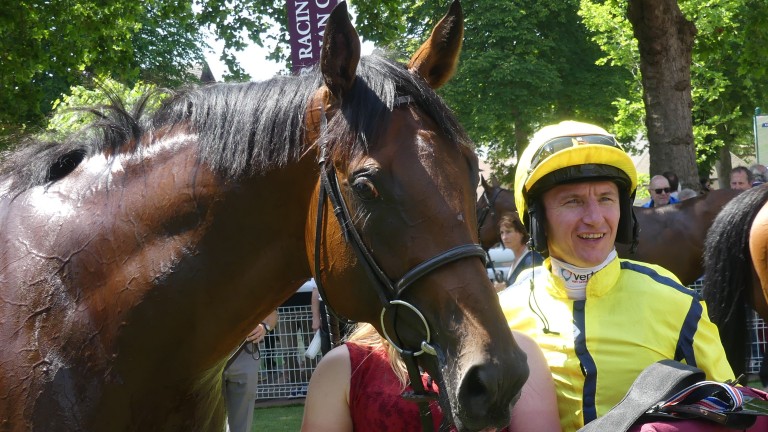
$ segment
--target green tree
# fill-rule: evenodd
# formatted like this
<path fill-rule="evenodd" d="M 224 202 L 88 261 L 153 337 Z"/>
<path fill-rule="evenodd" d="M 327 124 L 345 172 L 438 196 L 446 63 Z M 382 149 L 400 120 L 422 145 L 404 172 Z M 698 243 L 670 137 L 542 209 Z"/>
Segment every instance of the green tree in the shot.
<path fill-rule="evenodd" d="M 765 96 L 768 19 L 768 3 L 762 0 L 680 0 L 681 15 L 675 15 L 675 0 L 501 0 L 497 2 L 463 0 L 466 27 L 463 57 L 456 78 L 443 89 L 443 94 L 477 142 L 488 146 L 499 167 L 525 144 L 532 129 L 567 117 L 602 124 L 626 142 L 634 138 L 646 117 L 642 94 L 654 84 L 663 84 L 662 90 L 687 85 L 685 79 L 658 76 L 652 83 L 642 81 L 640 57 L 628 15 L 630 5 L 666 5 L 670 14 L 694 23 L 699 30 L 691 54 L 693 129 L 699 164 L 711 164 L 722 147 L 737 148 L 751 130 L 749 113 Z M 188 2 L 105 0 L 23 0 L 0 12 L 0 82 L 6 90 L 0 96 L 0 134 L 28 126 L 41 126 L 54 101 L 74 86 L 88 84 L 94 76 L 107 76 L 131 86 L 139 80 L 172 87 L 188 80 L 187 71 L 201 60 L 201 29 L 207 29 L 226 42 L 222 58 L 229 66 L 228 79 L 248 79 L 235 61 L 234 52 L 250 42 L 271 48 L 270 58 L 290 66 L 285 1 L 256 2 L 241 0 L 192 0 Z M 394 0 L 362 2 L 351 1 L 360 35 L 383 49 L 406 57 L 445 10 L 443 2 L 417 2 L 407 7 Z M 661 129 L 651 142 L 683 142 L 687 142 L 685 136 Z M 679 157 L 666 157 L 654 169 L 678 163 Z M 277 24 L 277 34 L 267 31 Z M 682 175 L 677 165 L 669 167 Z"/>
<path fill-rule="evenodd" d="M 4 90 L 0 95 L 0 135 L 19 131 L 27 128 L 44 126 L 45 116 L 52 110 L 52 102 L 68 92 L 71 87 L 88 83 L 96 76 L 109 76 L 130 85 L 140 79 L 149 79 L 162 85 L 176 85 L 189 79 L 187 75 L 192 66 L 202 63 L 202 39 L 199 25 L 192 11 L 192 4 L 162 0 L 136 1 L 114 0 L 22 0 L 5 6 L 0 14 L 0 85 Z"/>
<path fill-rule="evenodd" d="M 691 109 L 692 105 L 691 86 L 691 61 L 694 38 L 697 31 L 695 25 L 683 16 L 676 0 L 628 0 L 627 16 L 632 26 L 640 54 L 640 75 L 643 91 L 642 95 L 645 109 L 645 122 L 650 148 L 650 172 L 655 174 L 671 170 L 676 172 L 685 187 L 698 188 Z"/>
<path fill-rule="evenodd" d="M 174 87 L 199 79 L 199 74 L 194 74 L 204 62 L 203 51 L 205 47 L 200 19 L 193 11 L 192 3 L 163 0 L 139 1 L 144 7 L 144 13 L 139 17 L 140 27 L 132 37 L 133 59 L 134 68 L 138 71 L 138 79 L 162 86 Z M 133 81 L 128 79 L 129 85 Z"/>
<path fill-rule="evenodd" d="M 758 0 L 730 0 L 711 5 L 713 12 L 703 13 L 691 2 L 685 3 L 684 10 L 695 18 L 699 32 L 694 51 L 694 128 L 698 142 L 698 159 L 703 171 L 708 173 L 716 160 L 721 184 L 727 184 L 730 167 L 730 151 L 742 157 L 751 156 L 755 154 L 752 121 L 755 106 L 765 100 L 768 95 L 768 66 L 764 59 L 768 57 L 768 3 Z"/>
<path fill-rule="evenodd" d="M 532 130 L 543 124 L 569 118 L 576 118 L 609 126 L 619 109 L 612 102 L 626 93 L 631 78 L 626 70 L 606 62 L 595 64 L 603 54 L 578 15 L 578 0 L 503 0 L 496 2 L 462 0 L 466 28 L 462 57 L 457 75 L 441 92 L 456 112 L 474 140 L 488 147 L 498 174 L 510 174 L 506 161 L 526 144 Z M 417 2 L 405 7 L 398 1 L 381 0 L 372 2 L 352 1 L 358 33 L 390 54 L 405 59 L 423 40 L 428 31 L 446 11 L 446 2 Z M 285 10 L 283 2 L 254 4 L 231 1 L 227 4 L 235 13 L 223 8 L 218 0 L 203 2 L 202 20 L 214 26 L 220 38 L 235 39 L 245 31 L 259 45 L 269 44 L 273 49 L 270 58 L 290 65 Z M 235 59 L 226 51 L 221 58 L 231 65 Z M 274 23 L 278 23 L 277 35 L 265 31 Z M 242 21 L 231 20 L 232 15 L 244 17 Z M 269 40 L 262 40 L 258 35 L 265 35 Z"/>
<path fill-rule="evenodd" d="M 689 22 L 696 26 L 697 33 L 691 44 L 690 75 L 691 101 L 673 116 L 691 115 L 698 173 L 708 173 L 716 160 L 721 159 L 725 164 L 720 174 L 727 173 L 730 164 L 729 149 L 740 155 L 752 153 L 752 145 L 741 147 L 737 143 L 751 143 L 753 106 L 766 97 L 766 65 L 763 60 L 768 54 L 768 4 L 759 0 L 681 0 L 679 4 L 682 16 L 677 15 L 678 21 L 664 23 L 656 30 L 662 34 L 683 25 L 690 32 L 690 26 L 680 23 Z M 646 118 L 647 105 L 642 102 L 644 83 L 641 78 L 641 60 L 637 43 L 631 43 L 632 33 L 625 2 L 616 0 L 595 1 L 582 0 L 580 11 L 587 25 L 596 32 L 595 40 L 603 49 L 607 57 L 633 73 L 632 91 L 615 102 L 619 109 L 616 129 L 626 137 L 637 133 L 640 120 Z M 651 169 L 655 173 L 669 169 L 677 172 L 686 186 L 699 188 L 689 156 L 694 148 L 684 150 L 685 157 L 678 157 L 669 141 L 676 138 L 677 148 L 687 147 L 687 139 L 662 129 L 650 143 Z M 678 85 L 679 91 L 673 86 L 669 92 L 679 94 L 685 91 L 686 78 L 676 80 L 650 75 L 648 79 Z M 650 45 L 649 53 L 661 52 L 657 46 Z M 660 19 L 673 17 L 674 13 L 668 10 Z M 658 118 L 658 112 L 653 120 L 655 124 L 670 118 Z M 676 6 L 665 2 L 667 8 Z M 655 15 L 647 13 L 648 20 Z M 662 11 L 659 7 L 650 10 Z"/>
<path fill-rule="evenodd" d="M 457 113 L 473 139 L 487 148 L 496 176 L 508 182 L 512 181 L 508 160 L 524 148 L 532 131 L 543 124 L 569 118 L 609 125 L 618 111 L 611 103 L 626 92 L 626 84 L 630 79 L 625 69 L 606 64 L 596 64 L 602 53 L 577 14 L 578 0 L 501 0 L 495 2 L 464 0 L 465 33 L 462 57 L 456 77 L 440 91 Z M 358 28 L 365 37 L 392 51 L 403 53 L 412 52 L 418 42 L 444 11 L 443 6 L 432 2 L 423 2 L 409 9 L 383 2 L 356 4 Z M 368 17 L 378 13 L 388 25 L 382 28 L 375 26 Z M 423 20 L 424 16 L 435 17 L 431 20 Z"/>
<path fill-rule="evenodd" d="M 19 124 L 39 123 L 41 119 L 50 109 L 50 102 L 74 84 L 79 82 L 79 77 L 93 64 L 128 65 L 131 52 L 129 44 L 131 34 L 138 30 L 137 23 L 120 18 L 137 15 L 136 3 L 114 1 L 92 2 L 82 2 L 30 0 L 18 2 L 6 6 L 0 14 L 0 85 L 4 90 L 0 95 L 0 128 L 7 129 Z"/>
<path fill-rule="evenodd" d="M 624 70 L 610 65 L 595 63 L 601 55 L 599 46 L 590 40 L 588 31 L 577 15 L 578 1 L 548 1 L 508 0 L 500 2 L 471 2 L 467 7 L 467 23 L 463 57 L 457 77 L 446 89 L 446 96 L 475 140 L 489 147 L 492 161 L 507 182 L 511 182 L 511 170 L 503 171 L 505 161 L 525 148 L 532 131 L 545 124 L 568 119 L 576 119 L 608 126 L 615 115 L 612 101 L 626 92 Z"/>
<path fill-rule="evenodd" d="M 287 71 L 290 66 L 290 46 L 288 40 L 288 27 L 286 5 L 285 0 L 260 1 L 246 0 L 191 0 L 194 5 L 194 9 L 198 10 L 197 22 L 201 28 L 206 28 L 212 32 L 217 39 L 224 41 L 224 47 L 220 59 L 229 67 L 224 79 L 236 81 L 250 79 L 239 65 L 235 57 L 235 52 L 243 50 L 250 42 L 262 47 L 269 46 L 271 51 L 267 58 L 279 62 L 285 62 Z M 275 27 L 276 33 L 272 32 Z"/>
<path fill-rule="evenodd" d="M 52 111 L 46 129 L 39 134 L 45 139 L 52 140 L 59 139 L 81 129 L 94 120 L 93 114 L 84 109 L 112 104 L 112 99 L 119 99 L 129 111 L 141 98 L 157 89 L 155 85 L 138 80 L 133 87 L 129 87 L 113 79 L 106 77 L 100 77 L 96 79 L 97 87 L 75 86 L 70 89 L 69 93 L 54 101 L 52 107 Z M 149 111 L 157 109 L 165 94 L 159 94 L 150 99 L 148 107 Z"/>

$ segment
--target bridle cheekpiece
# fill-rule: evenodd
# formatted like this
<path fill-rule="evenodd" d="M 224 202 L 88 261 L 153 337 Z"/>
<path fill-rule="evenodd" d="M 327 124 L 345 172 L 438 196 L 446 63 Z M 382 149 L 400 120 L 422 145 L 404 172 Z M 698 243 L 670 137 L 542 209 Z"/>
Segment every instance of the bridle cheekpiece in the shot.
<path fill-rule="evenodd" d="M 315 279 L 320 294 L 333 314 L 338 316 L 330 305 L 321 281 L 320 248 L 325 201 L 328 200 L 345 237 L 368 274 L 382 306 L 380 317 L 382 330 L 387 341 L 396 349 L 403 359 L 409 374 L 413 394 L 402 395 L 421 404 L 422 424 L 425 431 L 433 429 L 429 408 L 424 406 L 437 396 L 433 391 L 424 388 L 416 359 L 421 354 L 437 355 L 437 351 L 431 340 L 432 332 L 426 319 L 417 307 L 402 299 L 403 294 L 412 284 L 439 267 L 458 260 L 471 257 L 479 257 L 485 265 L 486 253 L 479 244 L 467 244 L 456 246 L 424 261 L 408 271 L 398 281 L 393 281 L 380 267 L 364 243 L 354 224 L 340 188 L 333 164 L 328 164 L 327 121 L 325 109 L 321 105 L 320 126 L 320 135 L 317 140 L 319 149 L 320 184 L 316 224 L 314 261 Z M 416 351 L 397 344 L 387 332 L 385 323 L 387 312 L 401 306 L 415 314 L 424 326 L 425 337 Z M 400 96 L 395 99 L 393 109 L 413 102 L 412 96 Z"/>

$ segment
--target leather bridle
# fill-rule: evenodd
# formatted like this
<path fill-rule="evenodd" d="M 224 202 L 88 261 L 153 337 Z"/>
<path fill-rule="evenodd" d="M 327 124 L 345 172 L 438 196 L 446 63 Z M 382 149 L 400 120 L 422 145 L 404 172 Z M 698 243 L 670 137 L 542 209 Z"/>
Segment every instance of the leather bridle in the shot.
<path fill-rule="evenodd" d="M 497 188 L 493 195 L 489 199 L 487 191 L 484 187 L 482 197 L 485 203 L 483 208 L 478 209 L 478 238 L 480 237 L 480 233 L 486 218 L 487 218 L 488 214 L 495 215 L 495 202 L 502 190 L 502 188 Z"/>
<path fill-rule="evenodd" d="M 407 369 L 413 392 L 402 396 L 420 404 L 422 428 L 426 431 L 433 429 L 429 402 L 438 396 L 431 390 L 424 388 L 416 357 L 424 354 L 437 355 L 437 351 L 432 343 L 430 325 L 419 309 L 403 299 L 404 292 L 418 280 L 440 267 L 455 261 L 472 257 L 480 258 L 485 264 L 486 253 L 479 244 L 464 244 L 449 249 L 417 265 L 405 273 L 399 280 L 395 281 L 388 276 L 377 263 L 355 227 L 337 180 L 336 171 L 332 163 L 328 163 L 327 134 L 327 117 L 321 106 L 321 128 L 318 140 L 319 151 L 320 181 L 315 239 L 314 269 L 316 285 L 331 312 L 338 316 L 333 310 L 325 293 L 321 279 L 320 251 L 324 210 L 326 198 L 329 202 L 347 241 L 355 252 L 359 262 L 363 265 L 371 280 L 382 307 L 380 318 L 383 335 L 402 357 Z M 425 337 L 418 347 L 406 347 L 398 345 L 387 332 L 385 322 L 388 316 L 393 320 L 392 329 L 398 329 L 394 323 L 395 311 L 398 307 L 405 308 L 416 315 L 424 326 Z M 393 109 L 414 102 L 409 95 L 396 98 Z"/>
<path fill-rule="evenodd" d="M 484 223 L 489 214 L 495 217 L 495 203 L 503 188 L 498 187 L 490 198 L 489 197 L 485 187 L 483 187 L 483 191 L 482 198 L 484 202 L 484 206 L 477 210 L 478 228 L 478 240 L 481 236 L 481 232 Z M 494 263 L 489 251 L 485 251 L 486 255 L 486 263 L 490 263 L 492 271 L 494 275 L 494 280 L 497 282 L 503 282 L 503 279 L 499 280 Z"/>

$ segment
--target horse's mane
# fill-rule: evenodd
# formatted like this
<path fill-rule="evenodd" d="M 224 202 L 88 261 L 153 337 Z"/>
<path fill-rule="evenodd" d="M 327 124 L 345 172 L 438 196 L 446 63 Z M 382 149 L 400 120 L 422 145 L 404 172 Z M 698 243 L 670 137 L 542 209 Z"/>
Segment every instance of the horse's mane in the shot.
<path fill-rule="evenodd" d="M 225 177 L 235 179 L 245 175 L 258 175 L 298 159 L 302 153 L 305 115 L 308 101 L 322 83 L 319 67 L 315 67 L 310 73 L 296 77 L 278 76 L 266 81 L 234 84 L 216 84 L 185 88 L 172 95 L 151 117 L 146 114 L 146 98 L 129 113 L 118 100 L 108 106 L 90 110 L 99 118 L 81 132 L 56 142 L 25 139 L 16 149 L 0 155 L 0 184 L 6 183 L 9 191 L 18 193 L 29 188 L 50 183 L 66 176 L 85 158 L 98 154 L 113 157 L 119 153 L 134 152 L 162 133 L 172 133 L 177 126 L 198 134 L 200 158 Z M 376 55 L 361 58 L 353 88 L 345 95 L 341 109 L 328 123 L 328 133 L 336 147 L 329 150 L 341 155 L 364 150 L 375 144 L 378 129 L 386 124 L 397 97 L 407 95 L 434 121 L 451 142 L 468 146 L 470 142 L 451 111 L 423 80 L 398 63 Z"/>
<path fill-rule="evenodd" d="M 711 320 L 718 325 L 723 343 L 729 356 L 729 361 L 737 374 L 743 371 L 745 360 L 747 303 L 751 285 L 751 258 L 748 245 L 750 229 L 757 214 L 768 199 L 768 187 L 756 187 L 739 194 L 726 204 L 717 216 L 709 230 L 705 241 L 704 260 L 705 274 L 703 280 L 702 296 L 707 304 Z"/>

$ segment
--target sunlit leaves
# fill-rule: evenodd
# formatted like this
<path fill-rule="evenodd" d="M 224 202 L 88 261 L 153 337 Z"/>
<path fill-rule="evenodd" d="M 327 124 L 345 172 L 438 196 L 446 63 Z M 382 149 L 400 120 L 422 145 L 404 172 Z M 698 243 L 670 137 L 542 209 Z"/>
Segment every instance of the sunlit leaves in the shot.
<path fill-rule="evenodd" d="M 466 17 L 464 49 L 457 77 L 447 85 L 443 93 L 475 141 L 485 146 L 492 164 L 506 169 L 498 169 L 497 176 L 509 175 L 512 158 L 526 146 L 531 133 L 540 126 L 568 118 L 606 124 L 613 119 L 616 110 L 610 103 L 624 92 L 625 71 L 609 65 L 597 65 L 596 61 L 603 55 L 590 37 L 590 33 L 577 15 L 578 4 L 576 0 L 507 0 L 497 2 L 463 1 Z"/>
<path fill-rule="evenodd" d="M 751 138 L 751 123 L 754 106 L 764 102 L 768 83 L 768 13 L 768 3 L 763 0 L 679 0 L 680 8 L 689 20 L 693 21 L 698 31 L 693 49 L 692 82 L 694 138 L 697 146 L 698 162 L 705 170 L 717 159 L 719 149 L 727 143 L 736 154 L 752 153 Z M 616 121 L 616 131 L 629 135 L 641 125 L 643 116 L 642 89 L 639 85 L 637 47 L 625 17 L 626 2 L 615 0 L 581 0 L 581 13 L 589 27 L 597 32 L 595 39 L 600 45 L 608 58 L 632 72 L 635 77 L 633 92 L 617 100 L 616 104 L 620 109 Z"/>
<path fill-rule="evenodd" d="M 100 77 L 96 82 L 96 86 L 75 86 L 70 89 L 70 93 L 54 101 L 52 114 L 47 127 L 43 135 L 51 139 L 67 135 L 80 129 L 94 120 L 93 115 L 83 109 L 87 108 L 110 105 L 112 101 L 110 95 L 120 100 L 129 111 L 143 96 L 155 89 L 155 85 L 138 81 L 132 88 L 107 77 Z M 158 96 L 151 99 L 149 110 L 157 108 L 163 97 Z"/>
<path fill-rule="evenodd" d="M 131 1 L 121 0 L 22 0 L 6 4 L 0 17 L 0 95 L 0 135 L 32 127 L 44 125 L 46 115 L 51 111 L 53 101 L 68 93 L 71 87 L 89 83 L 96 76 L 108 76 L 130 85 L 140 79 L 150 79 L 163 85 L 176 85 L 189 80 L 188 70 L 202 61 L 202 39 L 189 3 L 164 0 Z"/>

